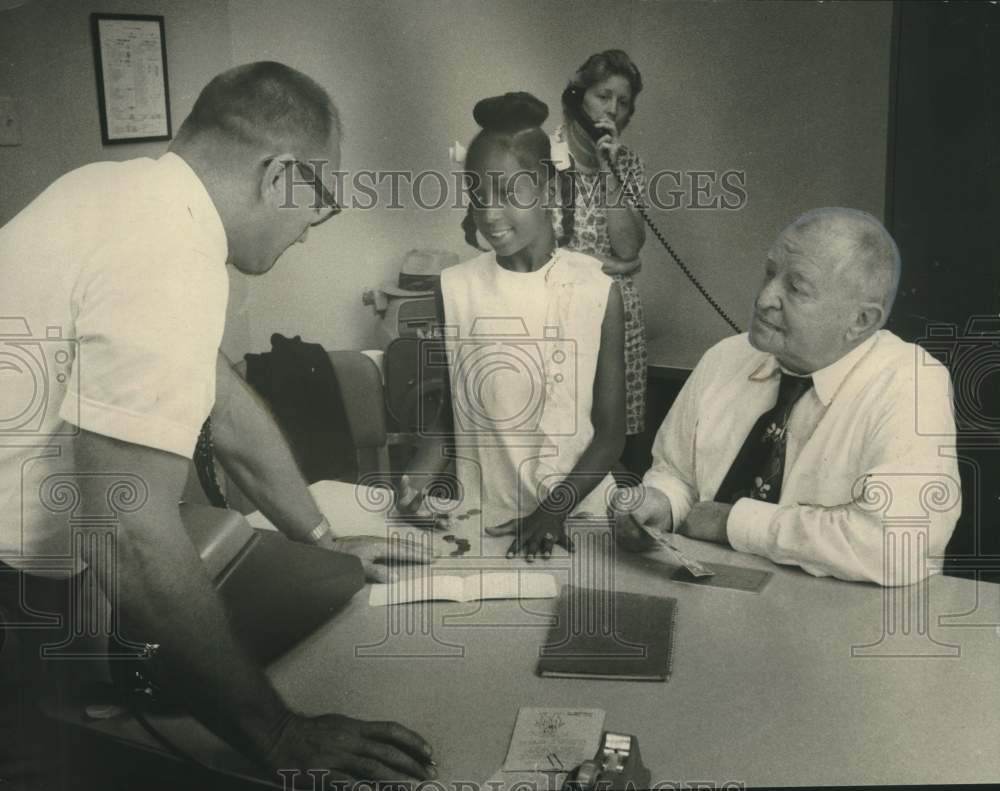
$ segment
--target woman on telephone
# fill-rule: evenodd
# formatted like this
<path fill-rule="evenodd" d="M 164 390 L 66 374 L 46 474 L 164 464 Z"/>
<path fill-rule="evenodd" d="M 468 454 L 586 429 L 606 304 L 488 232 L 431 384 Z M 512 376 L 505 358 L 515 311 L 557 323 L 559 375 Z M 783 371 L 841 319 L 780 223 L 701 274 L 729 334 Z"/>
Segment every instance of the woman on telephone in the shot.
<path fill-rule="evenodd" d="M 646 348 L 642 307 L 633 278 L 641 266 L 638 256 L 645 239 L 642 218 L 628 201 L 639 201 L 645 189 L 642 161 L 635 152 L 621 143 L 620 137 L 634 113 L 636 98 L 643 86 L 639 70 L 624 51 L 615 49 L 594 54 L 577 70 L 563 94 L 564 123 L 551 135 L 552 156 L 557 168 L 568 168 L 573 177 L 575 210 L 569 248 L 598 258 L 603 263 L 603 270 L 618 282 L 625 309 L 626 434 L 637 434 L 643 431 L 645 414 Z"/>

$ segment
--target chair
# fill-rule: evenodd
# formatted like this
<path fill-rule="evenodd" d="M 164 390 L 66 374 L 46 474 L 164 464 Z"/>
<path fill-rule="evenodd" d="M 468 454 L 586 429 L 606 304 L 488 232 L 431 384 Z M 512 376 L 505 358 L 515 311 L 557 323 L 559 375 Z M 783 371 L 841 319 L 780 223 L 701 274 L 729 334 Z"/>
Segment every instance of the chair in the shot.
<path fill-rule="evenodd" d="M 350 441 L 356 453 L 359 480 L 369 480 L 373 477 L 390 478 L 393 468 L 400 469 L 406 466 L 405 448 L 417 445 L 417 435 L 411 432 L 391 430 L 386 412 L 386 396 L 380 369 L 371 358 L 359 351 L 351 350 L 327 351 L 337 379 L 350 433 Z M 255 509 L 243 496 L 217 463 L 218 478 L 232 507 L 244 513 Z M 185 500 L 196 503 L 207 503 L 192 469 L 185 491 Z M 246 360 L 241 360 L 233 366 L 238 375 L 246 380 Z M 400 450 L 390 459 L 390 447 Z"/>
<path fill-rule="evenodd" d="M 375 362 L 360 351 L 348 350 L 336 350 L 327 352 L 336 376 L 350 431 L 350 441 L 356 452 L 359 478 L 374 474 L 388 474 L 390 468 L 387 444 L 388 440 L 381 373 Z M 233 366 L 242 379 L 246 377 L 246 361 L 242 359 Z"/>
<path fill-rule="evenodd" d="M 388 446 L 389 440 L 387 429 L 381 371 L 373 360 L 359 351 L 329 351 L 328 355 L 335 372 L 346 412 L 353 445 L 357 453 L 359 478 L 373 474 L 388 474 L 390 470 Z"/>

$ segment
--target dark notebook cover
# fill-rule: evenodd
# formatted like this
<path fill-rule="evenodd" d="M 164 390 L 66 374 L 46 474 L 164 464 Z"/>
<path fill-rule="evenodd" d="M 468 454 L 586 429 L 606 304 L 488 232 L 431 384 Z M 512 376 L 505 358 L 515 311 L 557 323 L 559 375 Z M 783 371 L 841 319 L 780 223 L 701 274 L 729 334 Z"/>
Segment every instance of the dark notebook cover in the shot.
<path fill-rule="evenodd" d="M 673 630 L 676 599 L 639 594 L 563 586 L 556 610 L 557 619 L 540 650 L 537 671 L 541 676 L 625 680 L 667 681 L 671 671 Z"/>

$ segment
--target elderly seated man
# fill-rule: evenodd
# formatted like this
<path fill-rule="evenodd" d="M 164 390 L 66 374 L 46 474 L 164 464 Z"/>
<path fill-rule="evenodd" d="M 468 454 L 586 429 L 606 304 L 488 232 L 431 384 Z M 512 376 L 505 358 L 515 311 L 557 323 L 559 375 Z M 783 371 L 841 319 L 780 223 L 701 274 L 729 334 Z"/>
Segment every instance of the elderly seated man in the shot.
<path fill-rule="evenodd" d="M 865 212 L 842 208 L 822 208 L 801 215 L 779 235 L 768 254 L 749 333 L 725 339 L 708 350 L 687 381 L 655 438 L 652 467 L 643 478 L 643 490 L 620 498 L 615 530 L 619 544 L 634 551 L 649 549 L 653 542 L 637 525 L 731 545 L 734 549 L 800 567 L 811 574 L 890 585 L 908 584 L 938 570 L 960 510 L 959 476 L 953 450 L 955 431 L 949 379 L 942 366 L 916 347 L 882 328 L 890 312 L 899 280 L 900 260 L 896 244 L 880 222 Z M 896 517 L 907 517 L 915 534 L 903 540 Z"/>

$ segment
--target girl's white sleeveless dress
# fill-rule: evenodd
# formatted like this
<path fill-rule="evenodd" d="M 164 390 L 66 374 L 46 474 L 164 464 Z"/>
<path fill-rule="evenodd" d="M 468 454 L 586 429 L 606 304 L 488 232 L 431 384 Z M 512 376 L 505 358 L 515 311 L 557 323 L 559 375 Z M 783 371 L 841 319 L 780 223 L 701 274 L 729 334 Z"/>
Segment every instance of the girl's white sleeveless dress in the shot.
<path fill-rule="evenodd" d="M 612 279 L 602 273 L 592 257 L 560 248 L 546 265 L 532 273 L 512 272 L 500 266 L 491 252 L 442 271 L 441 284 L 445 313 L 444 330 L 450 373 L 457 473 L 465 502 L 479 502 L 486 527 L 533 513 L 553 485 L 565 479 L 593 438 L 591 411 L 602 324 Z M 603 516 L 615 483 L 607 473 L 575 511 Z"/>

